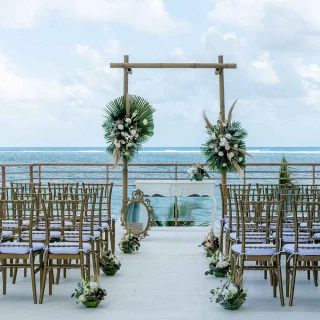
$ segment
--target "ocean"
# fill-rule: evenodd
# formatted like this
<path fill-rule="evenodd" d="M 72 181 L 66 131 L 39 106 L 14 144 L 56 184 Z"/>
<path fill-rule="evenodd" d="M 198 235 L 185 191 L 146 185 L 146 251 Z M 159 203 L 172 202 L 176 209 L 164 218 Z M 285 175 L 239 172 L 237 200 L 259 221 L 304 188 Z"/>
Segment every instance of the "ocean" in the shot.
<path fill-rule="evenodd" d="M 2 147 L 0 150 L 0 164 L 17 163 L 113 163 L 112 156 L 106 153 L 106 147 Z M 320 163 L 320 147 L 248 147 L 247 151 L 252 154 L 253 158 L 247 157 L 246 159 L 247 163 L 265 163 L 280 162 L 283 153 L 289 162 L 296 163 Z M 205 163 L 205 160 L 199 148 L 195 147 L 146 147 L 141 150 L 138 156 L 134 159 L 133 163 Z M 210 198 L 180 198 L 179 203 L 180 208 L 190 208 L 187 213 L 192 215 L 188 218 L 198 224 L 204 223 L 211 220 L 211 213 L 212 203 Z M 174 203 L 172 198 L 169 202 L 167 198 L 150 198 L 157 220 L 165 220 Z M 121 188 L 114 188 L 112 200 L 112 212 L 115 216 L 119 217 L 121 209 Z M 217 190 L 217 219 L 221 213 L 221 203 Z M 129 188 L 129 196 L 134 189 L 135 188 Z"/>

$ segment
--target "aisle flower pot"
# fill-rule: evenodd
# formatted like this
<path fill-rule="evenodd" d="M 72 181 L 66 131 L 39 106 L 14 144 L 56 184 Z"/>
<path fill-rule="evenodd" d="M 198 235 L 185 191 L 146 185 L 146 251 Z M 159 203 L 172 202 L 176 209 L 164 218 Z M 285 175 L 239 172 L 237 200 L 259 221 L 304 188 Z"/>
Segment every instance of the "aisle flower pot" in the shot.
<path fill-rule="evenodd" d="M 124 253 L 131 254 L 132 252 L 132 250 L 128 249 L 122 249 L 123 254 Z"/>
<path fill-rule="evenodd" d="M 228 275 L 228 271 L 227 271 L 223 269 L 216 269 L 214 270 L 213 271 L 214 275 L 217 277 L 226 277 Z"/>
<path fill-rule="evenodd" d="M 197 181 L 202 181 L 204 177 L 204 175 L 199 173 L 194 173 L 194 179 Z"/>
<path fill-rule="evenodd" d="M 118 270 L 112 269 L 102 269 L 102 271 L 103 271 L 105 275 L 112 276 L 114 276 Z"/>
<path fill-rule="evenodd" d="M 231 310 L 235 310 L 239 309 L 244 302 L 245 300 L 240 298 L 235 301 L 235 302 L 231 304 L 226 302 L 220 302 L 220 304 L 224 309 Z"/>
<path fill-rule="evenodd" d="M 97 308 L 99 305 L 101 301 L 100 301 L 96 299 L 92 299 L 87 301 L 82 302 L 84 306 L 85 304 L 86 308 Z"/>

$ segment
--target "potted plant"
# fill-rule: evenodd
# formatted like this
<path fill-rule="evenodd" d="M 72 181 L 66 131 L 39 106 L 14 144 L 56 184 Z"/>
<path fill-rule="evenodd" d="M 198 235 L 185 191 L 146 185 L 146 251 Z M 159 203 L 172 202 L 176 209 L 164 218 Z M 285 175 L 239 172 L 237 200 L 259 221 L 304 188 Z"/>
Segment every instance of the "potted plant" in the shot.
<path fill-rule="evenodd" d="M 210 178 L 210 177 L 206 171 L 200 164 L 201 163 L 196 163 L 198 164 L 193 164 L 187 171 L 187 172 L 189 175 L 190 180 L 202 181 L 204 177 Z"/>
<path fill-rule="evenodd" d="M 133 234 L 130 230 L 125 234 L 124 234 L 119 243 L 119 248 L 125 253 L 131 253 L 139 250 L 140 246 L 139 239 L 137 236 L 133 235 Z"/>
<path fill-rule="evenodd" d="M 209 233 L 203 241 L 199 246 L 200 247 L 201 247 L 205 250 L 207 257 L 211 257 L 219 248 L 219 238 L 215 236 L 212 232 L 209 232 Z"/>
<path fill-rule="evenodd" d="M 224 309 L 233 310 L 239 309 L 246 299 L 247 291 L 242 288 L 242 274 L 240 277 L 238 272 L 238 279 L 234 279 L 230 273 L 228 279 L 221 287 L 211 290 L 212 297 L 210 298 L 211 302 L 215 299 L 215 302 L 220 304 Z M 229 289 L 231 284 L 233 288 Z"/>
<path fill-rule="evenodd" d="M 81 302 L 88 308 L 96 308 L 104 298 L 107 294 L 106 290 L 101 287 L 98 283 L 98 281 L 96 281 L 88 279 L 84 279 L 80 282 L 79 282 L 75 291 L 71 296 L 77 299 L 77 303 Z"/>
<path fill-rule="evenodd" d="M 226 257 L 219 253 L 219 251 L 216 251 L 212 256 L 209 265 L 209 271 L 207 271 L 206 270 L 205 275 L 214 275 L 217 277 L 225 277 L 227 276 L 230 269 L 230 263 L 227 257 Z"/>
<path fill-rule="evenodd" d="M 106 248 L 102 251 L 100 261 L 100 267 L 103 272 L 107 275 L 113 276 L 119 269 L 120 271 L 121 264 L 120 262 L 112 252 L 111 250 L 107 250 L 107 248 Z"/>

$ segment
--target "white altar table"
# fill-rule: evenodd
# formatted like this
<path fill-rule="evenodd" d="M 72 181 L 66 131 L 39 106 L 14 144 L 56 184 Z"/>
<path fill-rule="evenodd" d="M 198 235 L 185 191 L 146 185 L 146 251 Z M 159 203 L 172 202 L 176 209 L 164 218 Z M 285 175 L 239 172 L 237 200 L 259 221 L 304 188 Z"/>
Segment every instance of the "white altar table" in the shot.
<path fill-rule="evenodd" d="M 199 197 L 207 196 L 212 199 L 211 228 L 213 231 L 216 214 L 216 206 L 215 185 L 214 181 L 210 180 L 197 181 L 181 180 L 138 180 L 134 183 L 136 184 L 136 188 L 141 190 L 146 196 L 158 196 L 181 197 L 192 197 L 201 196 Z"/>

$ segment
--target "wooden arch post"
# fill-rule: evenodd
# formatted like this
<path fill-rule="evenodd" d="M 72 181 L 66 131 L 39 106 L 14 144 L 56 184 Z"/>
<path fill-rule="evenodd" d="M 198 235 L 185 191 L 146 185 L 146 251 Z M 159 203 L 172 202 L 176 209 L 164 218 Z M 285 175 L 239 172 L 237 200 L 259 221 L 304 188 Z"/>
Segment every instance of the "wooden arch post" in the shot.
<path fill-rule="evenodd" d="M 132 69 L 146 68 L 169 69 L 179 69 L 183 68 L 196 69 L 215 69 L 215 73 L 219 75 L 219 88 L 220 108 L 220 112 L 223 120 L 225 123 L 225 106 L 224 83 L 224 69 L 234 69 L 238 66 L 234 63 L 223 63 L 223 56 L 218 56 L 218 63 L 129 63 L 129 56 L 125 54 L 123 63 L 110 63 L 110 68 L 122 68 L 124 72 L 124 76 L 123 93 L 125 96 L 129 93 L 128 86 L 128 76 Z M 124 207 L 128 197 L 128 164 L 126 160 L 123 163 L 122 171 L 123 173 L 123 197 L 122 202 Z M 226 172 L 222 174 L 222 184 L 225 186 L 227 182 L 227 176 Z M 225 206 L 222 207 L 223 213 L 222 211 L 223 217 L 225 212 Z M 224 186 L 222 198 L 226 194 Z"/>

